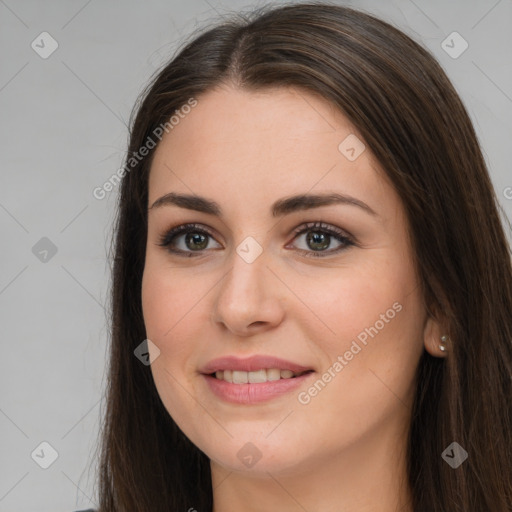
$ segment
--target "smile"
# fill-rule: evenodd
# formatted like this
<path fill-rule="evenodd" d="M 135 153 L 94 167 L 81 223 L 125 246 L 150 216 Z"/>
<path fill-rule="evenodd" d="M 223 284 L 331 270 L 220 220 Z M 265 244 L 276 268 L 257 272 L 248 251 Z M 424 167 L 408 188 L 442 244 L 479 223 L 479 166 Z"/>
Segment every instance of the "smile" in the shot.
<path fill-rule="evenodd" d="M 235 384 L 245 384 L 249 383 L 253 384 L 277 381 L 281 379 L 290 379 L 298 377 L 306 373 L 309 373 L 311 370 L 300 372 L 294 372 L 290 370 L 281 370 L 277 368 L 273 368 L 269 369 L 262 369 L 255 371 L 248 371 L 225 370 L 216 371 L 213 375 L 216 379 Z"/>
<path fill-rule="evenodd" d="M 212 360 L 199 369 L 201 376 L 205 381 L 208 389 L 213 397 L 225 402 L 249 405 L 273 400 L 296 389 L 315 373 L 314 369 L 307 366 L 270 355 L 254 355 L 244 358 L 232 355 L 222 357 Z"/>

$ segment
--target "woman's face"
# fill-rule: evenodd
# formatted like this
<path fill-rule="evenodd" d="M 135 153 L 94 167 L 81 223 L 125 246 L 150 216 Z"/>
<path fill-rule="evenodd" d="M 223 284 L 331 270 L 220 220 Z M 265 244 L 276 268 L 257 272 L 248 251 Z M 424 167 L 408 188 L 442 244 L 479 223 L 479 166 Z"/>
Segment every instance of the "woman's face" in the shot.
<path fill-rule="evenodd" d="M 159 350 L 152 349 L 152 374 L 162 402 L 178 426 L 217 466 L 234 471 L 297 473 L 342 457 L 353 462 L 364 453 L 391 454 L 405 437 L 414 390 L 414 374 L 424 346 L 433 354 L 440 334 L 434 321 L 427 318 L 415 272 L 402 202 L 347 119 L 322 99 L 296 89 L 275 88 L 256 93 L 225 87 L 203 94 L 164 137 L 156 150 L 149 178 L 148 240 L 142 287 L 143 313 L 148 338 Z M 169 229 L 191 223 L 190 233 L 177 233 L 167 246 L 158 245 Z M 170 193 L 190 199 L 160 199 Z M 335 194 L 341 200 L 330 203 Z"/>

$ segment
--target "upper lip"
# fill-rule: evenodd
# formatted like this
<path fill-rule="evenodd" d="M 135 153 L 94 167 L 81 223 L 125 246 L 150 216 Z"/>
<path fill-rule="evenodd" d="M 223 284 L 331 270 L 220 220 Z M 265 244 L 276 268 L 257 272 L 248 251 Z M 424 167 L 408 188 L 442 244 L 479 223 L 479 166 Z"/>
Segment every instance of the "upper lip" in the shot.
<path fill-rule="evenodd" d="M 303 366 L 277 357 L 265 355 L 255 355 L 247 358 L 241 358 L 234 356 L 227 356 L 215 359 L 209 362 L 200 369 L 200 372 L 204 374 L 211 374 L 217 371 L 229 370 L 250 372 L 262 369 L 271 369 L 290 370 L 294 372 L 302 372 L 312 370 L 312 368 Z"/>

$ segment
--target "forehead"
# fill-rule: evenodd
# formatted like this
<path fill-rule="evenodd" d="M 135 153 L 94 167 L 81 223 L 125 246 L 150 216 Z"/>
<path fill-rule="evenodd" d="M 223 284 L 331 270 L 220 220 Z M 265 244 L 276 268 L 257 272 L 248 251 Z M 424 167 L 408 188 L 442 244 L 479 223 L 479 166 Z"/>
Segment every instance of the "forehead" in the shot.
<path fill-rule="evenodd" d="M 279 88 L 251 91 L 223 86 L 196 97 L 197 105 L 180 118 L 179 122 L 163 137 L 156 150 L 149 178 L 149 204 L 167 192 L 176 191 L 216 198 L 218 202 L 231 205 L 233 213 L 250 210 L 266 205 L 285 195 L 333 191 L 349 194 L 373 204 L 397 200 L 377 163 L 354 128 L 339 110 L 322 98 L 297 88 Z M 347 144 L 357 151 L 355 160 L 346 157 Z"/>

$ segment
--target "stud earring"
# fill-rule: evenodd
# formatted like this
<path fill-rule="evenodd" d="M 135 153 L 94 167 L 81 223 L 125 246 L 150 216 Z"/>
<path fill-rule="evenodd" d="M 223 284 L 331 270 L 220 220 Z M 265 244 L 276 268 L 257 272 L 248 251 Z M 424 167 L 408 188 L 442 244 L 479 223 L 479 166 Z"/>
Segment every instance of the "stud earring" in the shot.
<path fill-rule="evenodd" d="M 448 349 L 447 348 L 446 345 L 445 345 L 448 340 L 448 336 L 444 335 L 442 336 L 441 337 L 441 344 L 439 345 L 439 349 L 444 352 Z"/>

